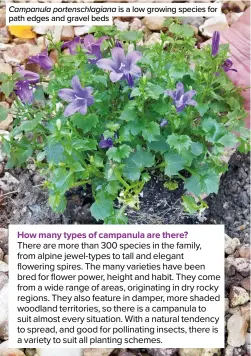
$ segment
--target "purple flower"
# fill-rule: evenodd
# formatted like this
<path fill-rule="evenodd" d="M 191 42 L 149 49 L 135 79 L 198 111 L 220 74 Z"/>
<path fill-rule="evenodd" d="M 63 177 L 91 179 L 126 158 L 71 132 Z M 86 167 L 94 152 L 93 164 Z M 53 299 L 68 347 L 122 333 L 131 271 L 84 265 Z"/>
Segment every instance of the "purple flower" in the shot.
<path fill-rule="evenodd" d="M 34 56 L 30 57 L 29 58 L 29 62 L 27 63 L 34 63 L 40 65 L 40 67 L 46 70 L 51 70 L 53 66 L 53 62 L 52 61 L 49 57 L 48 55 L 48 51 L 46 48 L 45 50 L 38 54 Z"/>
<path fill-rule="evenodd" d="M 21 81 L 16 82 L 15 87 L 15 92 L 16 94 L 24 104 L 32 104 L 34 99 L 33 96 L 33 89 L 29 82 L 27 81 L 19 80 Z"/>
<path fill-rule="evenodd" d="M 40 75 L 31 71 L 26 70 L 19 66 L 19 69 L 18 67 L 17 71 L 25 81 L 26 81 L 30 84 L 34 84 L 38 83 L 40 79 Z"/>
<path fill-rule="evenodd" d="M 225 72 L 232 71 L 237 72 L 237 70 L 232 68 L 233 64 L 233 63 L 230 59 L 226 59 L 222 66 L 222 67 Z"/>
<path fill-rule="evenodd" d="M 77 76 L 73 76 L 71 83 L 73 89 L 63 89 L 59 90 L 58 95 L 60 98 L 70 103 L 66 108 L 63 115 L 67 117 L 72 115 L 76 112 L 80 112 L 81 114 L 85 115 L 87 111 L 87 107 L 92 105 L 94 103 L 94 99 L 92 95 L 93 89 L 92 87 L 87 87 L 83 88 Z"/>
<path fill-rule="evenodd" d="M 107 138 L 106 140 L 102 134 L 101 139 L 101 141 L 99 143 L 99 147 L 102 148 L 111 148 L 113 146 L 113 142 L 112 138 Z"/>
<path fill-rule="evenodd" d="M 168 125 L 168 120 L 164 119 L 162 119 L 160 123 L 160 127 L 166 127 L 164 126 Z"/>
<path fill-rule="evenodd" d="M 84 47 L 87 49 L 88 53 L 89 54 L 95 57 L 96 58 L 90 58 L 89 61 L 90 63 L 95 64 L 96 64 L 97 61 L 102 58 L 101 50 L 100 47 L 103 41 L 108 38 L 108 36 L 104 36 L 95 41 L 95 39 L 93 35 L 86 35 L 83 41 L 84 45 Z"/>
<path fill-rule="evenodd" d="M 173 102 L 176 108 L 177 112 L 179 112 L 183 111 L 186 106 L 189 105 L 196 106 L 197 104 L 197 102 L 191 98 L 196 94 L 196 91 L 194 90 L 190 90 L 185 93 L 183 84 L 180 82 L 179 81 L 176 85 L 176 90 L 167 90 L 166 89 L 165 94 L 171 97 L 174 101 L 175 102 Z"/>
<path fill-rule="evenodd" d="M 122 48 L 123 48 L 122 43 L 120 41 L 116 40 L 115 45 L 115 47 Z"/>
<path fill-rule="evenodd" d="M 76 50 L 77 46 L 80 46 L 81 44 L 81 40 L 79 36 L 77 37 L 76 37 L 72 40 L 66 42 L 61 46 L 61 50 L 62 49 L 68 48 L 70 53 L 70 54 L 75 55 L 77 53 Z"/>
<path fill-rule="evenodd" d="M 212 50 L 211 52 L 213 57 L 217 55 L 219 50 L 220 37 L 220 33 L 218 31 L 214 31 L 212 39 Z"/>
<path fill-rule="evenodd" d="M 111 50 L 112 59 L 102 59 L 97 62 L 97 66 L 102 69 L 111 71 L 110 78 L 112 82 L 116 82 L 120 80 L 126 80 L 131 88 L 134 84 L 134 78 L 141 76 L 141 69 L 135 64 L 141 59 L 142 55 L 139 51 L 133 51 L 129 53 L 125 56 L 124 49 L 116 47 Z"/>

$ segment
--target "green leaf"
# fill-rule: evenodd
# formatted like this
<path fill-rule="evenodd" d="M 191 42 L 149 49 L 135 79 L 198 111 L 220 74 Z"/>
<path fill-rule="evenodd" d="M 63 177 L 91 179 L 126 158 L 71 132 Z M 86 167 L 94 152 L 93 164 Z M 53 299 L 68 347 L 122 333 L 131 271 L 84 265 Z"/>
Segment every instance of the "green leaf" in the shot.
<path fill-rule="evenodd" d="M 6 120 L 8 115 L 8 109 L 7 109 L 4 107 L 0 105 L 0 122 Z"/>
<path fill-rule="evenodd" d="M 196 108 L 200 115 L 203 116 L 209 109 L 209 103 L 198 103 L 196 106 Z"/>
<path fill-rule="evenodd" d="M 149 142 L 148 145 L 149 149 L 155 152 L 158 152 L 163 153 L 169 150 L 169 146 L 166 142 L 166 138 L 164 136 L 160 135 L 158 136 L 156 136 L 156 141 Z"/>
<path fill-rule="evenodd" d="M 93 203 L 90 209 L 92 215 L 97 221 L 106 219 L 108 217 L 113 214 L 113 201 L 109 195 L 103 192 L 99 192 L 96 196 L 95 199 L 95 203 Z"/>
<path fill-rule="evenodd" d="M 98 120 L 98 116 L 95 114 L 90 114 L 86 116 L 78 113 L 73 116 L 72 119 L 71 119 L 74 126 L 79 128 L 83 130 L 83 132 L 87 133 L 87 132 L 91 131 L 91 129 L 97 126 Z"/>
<path fill-rule="evenodd" d="M 184 186 L 184 187 L 188 192 L 193 193 L 197 196 L 201 195 L 203 193 L 201 181 L 200 177 L 196 175 L 192 175 L 191 177 L 187 178 L 185 183 Z"/>
<path fill-rule="evenodd" d="M 76 139 L 72 141 L 72 148 L 76 149 L 74 150 L 86 151 L 91 150 L 95 150 L 97 146 L 97 141 L 94 139 L 82 139 L 84 140 L 78 139 Z"/>
<path fill-rule="evenodd" d="M 38 113 L 33 120 L 31 120 L 23 121 L 20 125 L 20 126 L 15 127 L 11 133 L 13 137 L 24 131 L 25 132 L 29 132 L 34 131 L 34 130 L 38 125 L 41 121 L 44 114 L 42 113 Z"/>
<path fill-rule="evenodd" d="M 169 182 L 165 182 L 164 185 L 165 188 L 171 191 L 176 190 L 178 187 L 179 186 L 177 181 L 167 181 Z"/>
<path fill-rule="evenodd" d="M 123 212 L 121 208 L 120 210 L 115 210 L 114 214 L 111 216 L 105 219 L 105 224 L 107 224 L 122 225 L 127 224 L 128 220 L 127 216 L 124 214 L 124 210 Z"/>
<path fill-rule="evenodd" d="M 198 206 L 197 204 L 194 198 L 194 197 L 187 195 L 183 196 L 182 195 L 182 199 L 183 203 L 182 204 L 185 210 L 186 211 L 191 214 L 193 214 L 199 210 L 200 208 L 199 204 Z"/>
<path fill-rule="evenodd" d="M 122 145 L 118 147 L 113 147 L 108 150 L 106 154 L 107 154 L 108 158 L 113 160 L 117 162 L 121 162 L 121 160 L 128 157 L 130 153 L 131 151 L 132 153 L 132 148 L 129 146 L 125 144 Z"/>
<path fill-rule="evenodd" d="M 0 82 L 4 82 L 8 79 L 8 75 L 5 73 L 0 73 Z"/>
<path fill-rule="evenodd" d="M 8 96 L 13 92 L 15 84 L 16 83 L 12 80 L 9 80 L 5 82 L 1 85 L 1 89 L 3 93 L 4 93 L 6 97 L 10 97 Z"/>
<path fill-rule="evenodd" d="M 46 153 L 48 162 L 50 163 L 54 163 L 56 164 L 64 161 L 65 157 L 64 152 L 64 147 L 59 143 L 55 143 L 49 144 L 49 142 L 45 148 Z"/>
<path fill-rule="evenodd" d="M 180 170 L 184 169 L 185 159 L 181 156 L 174 152 L 171 151 L 164 154 L 164 158 L 167 165 L 165 168 L 165 174 L 169 176 L 170 177 L 177 174 Z"/>
<path fill-rule="evenodd" d="M 205 132 L 206 132 L 206 136 L 205 136 L 208 142 L 215 143 L 217 143 L 222 136 L 226 133 L 226 130 L 223 124 L 219 123 L 214 119 L 210 118 L 208 118 L 202 120 L 202 127 Z"/>
<path fill-rule="evenodd" d="M 132 93 L 131 91 L 130 97 L 136 97 L 141 95 L 141 93 L 139 89 L 140 88 L 135 87 L 137 88 L 133 88 Z"/>
<path fill-rule="evenodd" d="M 120 32 L 117 37 L 118 37 L 118 39 L 122 41 L 133 42 L 137 42 L 143 38 L 143 33 L 138 31 L 122 31 L 124 32 Z"/>
<path fill-rule="evenodd" d="M 70 165 L 70 167 L 71 171 L 76 172 L 81 172 L 85 171 L 85 168 L 79 163 L 81 162 L 74 162 L 74 163 Z"/>
<path fill-rule="evenodd" d="M 146 98 L 151 97 L 153 99 L 158 99 L 160 95 L 164 93 L 165 90 L 161 87 L 158 85 L 151 83 L 148 82 L 146 87 L 145 90 Z"/>
<path fill-rule="evenodd" d="M 142 135 L 146 141 L 150 142 L 155 141 L 157 141 L 157 136 L 161 135 L 160 134 L 160 129 L 159 124 L 158 124 L 155 122 L 151 122 L 147 125 L 149 126 L 143 130 Z"/>
<path fill-rule="evenodd" d="M 72 171 L 68 171 L 64 168 L 58 168 L 54 170 L 53 175 L 52 182 L 57 190 L 64 193 L 71 188 L 74 182 L 74 178 L 73 173 Z"/>
<path fill-rule="evenodd" d="M 219 183 L 219 176 L 215 171 L 209 170 L 211 171 L 206 172 L 204 176 L 203 176 L 201 180 L 203 192 L 207 194 L 216 193 L 218 193 Z"/>
<path fill-rule="evenodd" d="M 51 194 L 49 197 L 49 204 L 54 212 L 61 213 L 65 210 L 67 202 L 67 201 L 63 194 L 62 196 L 60 193 L 55 193 L 57 194 Z"/>
<path fill-rule="evenodd" d="M 137 114 L 135 110 L 135 103 L 133 103 L 129 102 L 125 107 L 120 116 L 120 119 L 124 121 L 132 121 L 137 119 Z"/>
<path fill-rule="evenodd" d="M 196 156 L 198 156 L 202 154 L 203 150 L 203 145 L 199 142 L 192 142 L 191 145 L 191 152 Z"/>
<path fill-rule="evenodd" d="M 107 186 L 106 187 L 106 191 L 111 195 L 117 195 L 118 191 L 121 189 L 120 184 L 119 182 L 114 180 L 115 181 L 112 181 L 108 182 Z"/>
<path fill-rule="evenodd" d="M 180 153 L 184 150 L 188 150 L 191 145 L 192 142 L 189 136 L 185 135 L 171 134 L 173 135 L 168 136 L 167 142 L 170 146 L 170 147 L 174 149 Z"/>
<path fill-rule="evenodd" d="M 233 147 L 238 141 L 235 135 L 229 132 L 218 140 L 218 143 L 222 144 L 225 147 Z"/>
<path fill-rule="evenodd" d="M 139 179 L 142 170 L 147 167 L 151 167 L 154 163 L 154 157 L 150 152 L 146 151 L 145 151 L 140 147 L 138 147 L 136 152 L 132 153 L 124 162 L 125 165 L 123 169 L 123 175 L 127 178 L 132 181 L 135 181 Z"/>

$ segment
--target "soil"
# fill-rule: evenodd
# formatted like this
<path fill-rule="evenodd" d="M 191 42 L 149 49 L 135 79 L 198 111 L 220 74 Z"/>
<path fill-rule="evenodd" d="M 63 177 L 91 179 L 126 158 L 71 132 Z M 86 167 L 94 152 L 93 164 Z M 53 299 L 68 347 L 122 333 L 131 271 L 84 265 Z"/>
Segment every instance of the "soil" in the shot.
<path fill-rule="evenodd" d="M 184 192 L 181 183 L 176 190 L 170 191 L 163 187 L 164 177 L 159 177 L 153 176 L 152 180 L 145 186 L 140 199 L 140 211 L 130 210 L 127 211 L 130 224 L 196 224 L 200 223 L 209 224 L 226 224 L 226 233 L 233 237 L 237 237 L 243 242 L 248 242 L 250 234 L 250 224 L 249 220 L 250 212 L 250 181 L 249 177 L 250 161 L 249 155 L 243 155 L 235 152 L 230 161 L 229 171 L 221 177 L 221 181 L 219 193 L 210 195 L 207 200 L 209 207 L 202 216 L 197 215 L 191 216 L 185 213 L 181 204 L 181 197 Z M 25 170 L 16 169 L 9 172 L 20 181 L 16 193 L 7 196 L 0 204 L 0 227 L 7 227 L 8 223 L 18 224 L 92 224 L 97 222 L 91 217 L 90 208 L 93 201 L 89 190 L 85 191 L 81 188 L 75 189 L 67 193 L 68 202 L 66 211 L 62 214 L 53 213 L 47 203 L 48 196 L 47 191 L 41 188 L 42 179 L 36 172 Z"/>

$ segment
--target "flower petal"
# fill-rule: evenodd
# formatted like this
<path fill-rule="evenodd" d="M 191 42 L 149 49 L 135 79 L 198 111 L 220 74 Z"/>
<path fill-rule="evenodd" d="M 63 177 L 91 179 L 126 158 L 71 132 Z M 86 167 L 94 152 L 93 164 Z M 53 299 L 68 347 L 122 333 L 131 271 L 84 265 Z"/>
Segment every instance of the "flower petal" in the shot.
<path fill-rule="evenodd" d="M 124 75 L 123 73 L 118 73 L 114 71 L 113 70 L 110 74 L 110 78 L 112 82 L 116 82 L 120 80 Z"/>
<path fill-rule="evenodd" d="M 113 62 L 114 62 L 117 69 L 118 69 L 122 66 L 121 65 L 125 60 L 125 55 L 124 50 L 125 49 L 116 47 L 111 50 L 111 51 Z"/>
<path fill-rule="evenodd" d="M 64 116 L 67 117 L 72 115 L 76 112 L 80 110 L 80 108 L 86 104 L 86 103 L 82 101 L 84 100 L 76 100 L 72 102 L 68 105 L 67 106 L 64 112 Z"/>
<path fill-rule="evenodd" d="M 137 63 L 142 57 L 142 53 L 138 51 L 131 51 L 133 52 L 129 52 L 126 57 L 126 65 L 130 66 L 129 67 Z"/>
<path fill-rule="evenodd" d="M 79 112 L 84 115 L 87 113 L 87 102 L 82 106 L 80 107 Z"/>
<path fill-rule="evenodd" d="M 214 31 L 212 39 L 212 48 L 211 53 L 213 57 L 217 55 L 219 50 L 220 37 L 220 33 L 218 31 Z"/>
<path fill-rule="evenodd" d="M 89 34 L 85 36 L 84 38 L 84 42 L 85 48 L 86 46 L 89 50 L 91 46 L 96 43 L 94 36 L 90 34 Z"/>
<path fill-rule="evenodd" d="M 183 83 L 179 82 L 176 84 L 176 89 L 177 89 L 175 93 L 175 99 L 178 99 L 176 100 L 180 99 L 180 98 L 184 93 L 184 87 Z"/>
<path fill-rule="evenodd" d="M 101 60 L 97 61 L 96 65 L 100 68 L 105 70 L 109 70 L 111 71 L 115 70 L 115 66 L 114 62 L 110 59 L 99 59 Z"/>
<path fill-rule="evenodd" d="M 104 36 L 100 37 L 100 38 L 96 40 L 95 44 L 97 45 L 101 45 L 101 43 L 105 40 L 109 38 L 108 36 Z"/>
<path fill-rule="evenodd" d="M 196 101 L 192 99 L 193 100 L 189 100 L 187 103 L 188 105 L 197 106 L 197 102 Z"/>
<path fill-rule="evenodd" d="M 134 77 L 139 77 L 141 74 L 141 68 L 136 65 L 132 65 L 129 72 L 130 72 L 130 74 Z"/>
<path fill-rule="evenodd" d="M 77 75 L 73 77 L 71 83 L 73 89 L 76 95 L 77 96 L 81 98 L 85 98 L 85 94 L 84 89 L 81 84 L 79 79 Z"/>
<path fill-rule="evenodd" d="M 76 96 L 74 90 L 70 89 L 61 89 L 60 91 L 59 89 L 58 95 L 61 99 L 67 101 L 67 102 L 71 102 L 75 100 L 76 98 Z"/>
<path fill-rule="evenodd" d="M 167 90 L 163 93 L 166 95 L 170 97 L 175 100 L 175 92 L 177 91 L 171 90 Z"/>
<path fill-rule="evenodd" d="M 183 95 L 182 100 L 184 103 L 185 103 L 192 99 L 192 98 L 196 93 L 196 91 L 194 90 L 190 90 L 188 91 Z"/>

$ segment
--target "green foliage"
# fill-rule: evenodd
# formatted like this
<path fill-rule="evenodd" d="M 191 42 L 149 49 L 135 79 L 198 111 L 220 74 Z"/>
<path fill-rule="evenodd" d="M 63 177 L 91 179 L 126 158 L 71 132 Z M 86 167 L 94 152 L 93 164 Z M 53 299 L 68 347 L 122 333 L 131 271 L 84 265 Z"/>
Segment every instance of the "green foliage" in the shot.
<path fill-rule="evenodd" d="M 177 189 L 182 179 L 186 193 L 181 200 L 184 208 L 190 215 L 207 207 L 202 199 L 204 194 L 217 193 L 220 174 L 226 171 L 227 167 L 222 158 L 224 149 L 238 145 L 241 152 L 249 152 L 250 131 L 245 128 L 245 114 L 239 88 L 235 87 L 222 69 L 222 65 L 228 56 L 228 45 L 221 45 L 218 55 L 212 58 L 210 45 L 200 50 L 196 48 L 193 30 L 190 26 L 181 24 L 178 20 L 167 19 L 165 23 L 168 28 L 168 33 L 161 33 L 161 41 L 151 47 L 137 46 L 137 42 L 142 39 L 142 33 L 135 31 L 119 32 L 114 26 L 97 26 L 90 31 L 98 38 L 105 35 L 110 37 L 101 45 L 103 58 L 108 58 L 116 40 L 122 41 L 126 52 L 131 42 L 143 55 L 137 65 L 141 67 L 142 75 L 136 79 L 132 89 L 125 80 L 114 83 L 110 80 L 109 73 L 88 62 L 88 54 L 79 48 L 76 55 L 66 56 L 60 52 L 58 62 L 50 73 L 48 86 L 37 85 L 33 105 L 23 105 L 17 97 L 15 101 L 15 115 L 14 126 L 9 138 L 1 138 L 2 148 L 8 156 L 7 168 L 24 165 L 31 157 L 46 180 L 45 186 L 49 189 L 49 202 L 54 211 L 63 212 L 67 202 L 64 194 L 73 187 L 91 185 L 94 201 L 90 211 L 97 221 L 103 221 L 107 224 L 127 224 L 126 207 L 139 208 L 139 196 L 146 182 L 150 180 L 152 172 L 165 175 L 164 187 L 170 190 Z M 68 117 L 64 117 L 64 109 L 67 104 L 58 97 L 58 90 L 70 87 L 71 80 L 77 74 L 83 86 L 93 87 L 94 104 L 88 107 L 87 115 L 76 113 Z M 193 99 L 198 103 L 194 106 L 187 105 L 182 112 L 177 112 L 172 99 L 164 93 L 166 89 L 174 90 L 178 82 L 182 82 L 186 91 L 195 90 L 196 94 Z M 15 96 L 13 89 L 18 77 L 0 74 L 1 91 L 7 96 Z M 112 147 L 102 148 L 98 145 L 102 137 L 113 141 Z M 8 113 L 6 109 L 0 106 L 0 121 L 5 119 Z M 56 48 L 59 52 L 61 44 L 52 42 L 49 48 Z M 165 125 L 160 125 L 163 119 L 167 120 Z"/>

